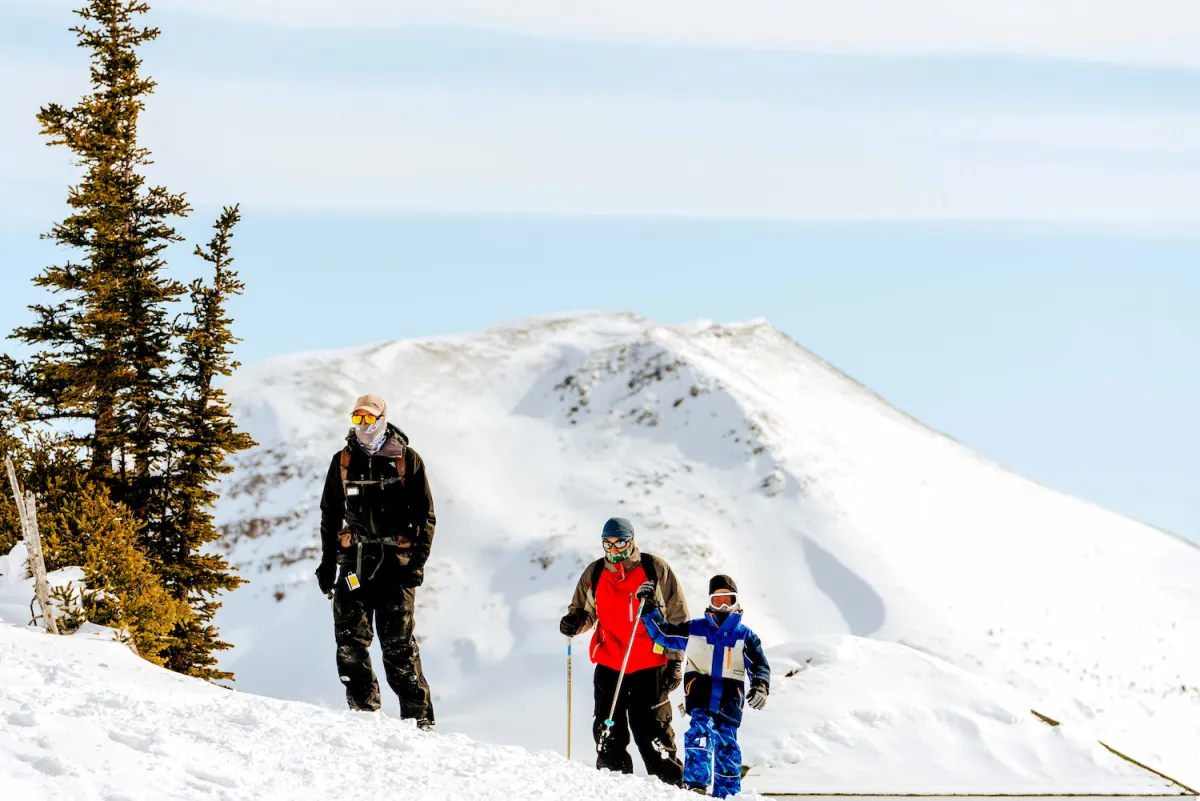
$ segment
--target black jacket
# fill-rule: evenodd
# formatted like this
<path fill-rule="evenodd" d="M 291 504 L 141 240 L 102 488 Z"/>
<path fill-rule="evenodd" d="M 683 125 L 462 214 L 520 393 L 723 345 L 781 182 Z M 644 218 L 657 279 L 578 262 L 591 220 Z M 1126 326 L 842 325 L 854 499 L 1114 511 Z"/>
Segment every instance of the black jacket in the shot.
<path fill-rule="evenodd" d="M 347 435 L 347 446 L 332 457 L 321 500 L 322 561 L 354 564 L 357 559 L 357 543 L 342 549 L 338 537 L 345 524 L 358 542 L 363 542 L 364 573 L 379 571 L 380 577 L 400 573 L 405 566 L 412 571 L 422 571 L 430 553 L 436 522 L 432 497 L 423 461 L 416 451 L 408 447 L 408 437 L 400 430 L 389 423 L 387 441 L 377 454 L 371 455 L 360 446 L 353 430 Z M 344 492 L 341 468 L 342 455 L 349 452 L 347 475 L 349 493 Z M 397 540 L 407 547 L 382 547 L 377 540 Z M 398 476 L 397 461 L 403 459 L 404 477 Z M 361 481 L 386 483 L 354 484 Z"/>

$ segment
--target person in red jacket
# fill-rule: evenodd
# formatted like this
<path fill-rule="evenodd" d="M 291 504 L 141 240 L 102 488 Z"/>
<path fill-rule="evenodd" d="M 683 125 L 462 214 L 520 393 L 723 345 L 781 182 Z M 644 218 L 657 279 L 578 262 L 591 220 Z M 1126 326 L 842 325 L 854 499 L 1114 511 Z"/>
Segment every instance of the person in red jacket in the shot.
<path fill-rule="evenodd" d="M 635 544 L 633 524 L 623 518 L 609 519 L 602 530 L 604 557 L 589 565 L 582 574 L 560 626 L 560 633 L 570 637 L 594 629 L 589 654 L 595 666 L 593 734 L 597 744 L 597 768 L 632 774 L 634 765 L 627 749 L 631 731 L 648 773 L 667 783 L 678 785 L 682 779 L 682 764 L 678 757 L 672 725 L 673 714 L 668 696 L 682 681 L 682 653 L 665 651 L 641 630 L 636 594 L 643 582 L 653 581 L 656 605 L 668 622 L 682 623 L 689 619 L 686 601 L 670 565 L 659 557 L 641 553 Z M 606 725 L 627 648 L 629 655 L 611 728 Z"/>

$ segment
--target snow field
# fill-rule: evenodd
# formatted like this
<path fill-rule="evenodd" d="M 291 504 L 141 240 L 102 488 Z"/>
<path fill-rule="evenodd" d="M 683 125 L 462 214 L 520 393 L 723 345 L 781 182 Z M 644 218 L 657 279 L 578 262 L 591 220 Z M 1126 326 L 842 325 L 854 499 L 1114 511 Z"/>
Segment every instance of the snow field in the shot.
<path fill-rule="evenodd" d="M 120 644 L 69 637 L 56 638 L 0 622 L 0 798 L 24 801 L 259 801 L 357 797 L 449 801 L 453 799 L 560 799 L 566 795 L 587 801 L 613 801 L 679 798 L 681 793 L 649 780 L 597 772 L 550 753 L 531 753 L 519 747 L 481 744 L 459 734 L 425 733 L 386 714 L 336 712 L 302 703 L 276 700 L 230 691 L 173 674 L 145 663 Z"/>
<path fill-rule="evenodd" d="M 698 614 L 709 575 L 725 571 L 739 581 L 747 624 L 762 636 L 774 673 L 771 700 L 763 713 L 748 712 L 741 739 L 752 772 L 746 786 L 760 792 L 1163 792 L 1162 782 L 1103 751 L 1098 737 L 1194 785 L 1200 784 L 1200 640 L 1186 635 L 1200 628 L 1200 551 L 1175 538 L 1016 476 L 904 415 L 764 323 L 663 327 L 627 314 L 582 314 L 528 321 L 473 334 L 286 357 L 240 371 L 229 387 L 238 419 L 262 445 L 239 459 L 218 507 L 225 549 L 251 584 L 228 597 L 217 623 L 236 648 L 221 657 L 241 690 L 301 704 L 199 686 L 141 663 L 94 631 L 58 642 L 0 625 L 0 676 L 20 679 L 0 688 L 0 779 L 50 798 L 343 798 L 348 774 L 360 770 L 370 787 L 404 798 L 565 797 L 656 797 L 671 790 L 562 761 L 565 715 L 565 646 L 556 624 L 583 566 L 598 556 L 598 526 L 613 513 L 633 519 L 643 548 L 668 558 Z M 417 632 L 438 715 L 439 733 L 425 736 L 393 718 L 346 714 L 335 672 L 331 610 L 314 583 L 320 482 L 347 428 L 346 404 L 364 391 L 380 392 L 429 465 L 440 526 L 425 584 L 418 593 Z M 591 763 L 591 673 L 585 636 L 575 640 L 573 758 Z M 22 625 L 28 618 L 28 594 L 0 593 L 0 618 Z M 66 732 L 80 752 L 54 756 L 52 746 Z M 1065 722 L 1053 729 L 1033 719 L 1030 706 Z"/>
<path fill-rule="evenodd" d="M 569 797 L 612 801 L 679 797 L 677 792 L 649 779 L 601 773 L 552 753 L 478 743 L 460 734 L 426 733 L 388 715 L 335 711 L 226 690 L 148 665 L 122 645 L 81 636 L 58 637 L 0 622 L 0 660 L 6 681 L 0 687 L 0 787 L 5 797 L 34 801 L 190 799 L 304 799 L 353 792 L 410 799 L 545 799 Z M 769 655 L 779 671 L 767 713 L 748 713 L 742 737 L 746 761 L 756 766 L 746 786 L 760 792 L 942 792 L 964 791 L 986 776 L 993 792 L 1163 793 L 1171 790 L 1164 782 L 1111 756 L 1084 735 L 1043 726 L 1022 710 L 1013 694 L 910 648 L 851 637 L 785 645 Z M 590 742 L 582 742 L 578 751 L 590 755 Z M 19 595 L 10 584 L 4 597 Z M 864 763 L 876 768 L 864 776 Z"/>
<path fill-rule="evenodd" d="M 1020 693 L 910 648 L 862 638 L 838 636 L 781 645 L 768 651 L 775 674 L 767 710 L 762 714 L 748 713 L 742 736 L 745 761 L 758 766 L 746 783 L 761 792 L 950 793 L 981 792 L 1015 794 L 1066 793 L 1158 793 L 1178 791 L 1165 781 L 1112 755 L 1096 742 L 1095 734 L 1084 727 L 1050 727 L 1035 718 Z"/>

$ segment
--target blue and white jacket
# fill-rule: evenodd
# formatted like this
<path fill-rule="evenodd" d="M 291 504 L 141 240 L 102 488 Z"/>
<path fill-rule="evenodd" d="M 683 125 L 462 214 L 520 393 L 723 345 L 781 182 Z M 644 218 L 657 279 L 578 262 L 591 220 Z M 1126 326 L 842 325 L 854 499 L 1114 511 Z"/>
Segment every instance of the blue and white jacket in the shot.
<path fill-rule="evenodd" d="M 758 636 L 741 623 L 742 615 L 738 612 L 731 613 L 722 621 L 718 615 L 710 611 L 704 617 L 677 624 L 666 623 L 658 609 L 642 617 L 646 630 L 655 643 L 667 649 L 687 652 L 684 677 L 685 707 L 689 712 L 696 709 L 706 709 L 736 725 L 741 723 L 747 673 L 752 683 L 761 682 L 769 689 L 770 670 Z"/>

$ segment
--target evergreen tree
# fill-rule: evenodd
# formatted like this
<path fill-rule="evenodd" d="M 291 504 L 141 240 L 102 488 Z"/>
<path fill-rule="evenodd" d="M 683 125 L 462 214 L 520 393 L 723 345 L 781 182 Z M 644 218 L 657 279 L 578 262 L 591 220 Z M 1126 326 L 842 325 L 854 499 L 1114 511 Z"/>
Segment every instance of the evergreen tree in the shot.
<path fill-rule="evenodd" d="M 77 448 L 68 439 L 44 434 L 32 436 L 28 443 L 5 437 L 6 455 L 12 456 L 25 490 L 34 492 L 38 499 L 38 520 L 47 570 L 51 571 L 70 566 L 82 566 L 87 589 L 81 603 L 89 621 L 122 629 L 139 654 L 150 661 L 163 665 L 172 630 L 190 617 L 190 608 L 167 591 L 149 559 L 137 548 L 140 521 L 126 507 L 111 500 L 105 484 L 89 479 L 87 465 L 78 461 Z M 19 522 L 6 476 L 4 494 L 0 502 L 0 546 L 5 553 L 17 539 Z"/>
<path fill-rule="evenodd" d="M 174 640 L 173 631 L 192 617 L 188 605 L 168 591 L 152 562 L 138 547 L 140 522 L 128 508 L 111 500 L 104 485 L 68 469 L 49 471 L 50 480 L 39 495 L 39 521 L 48 571 L 78 564 L 83 568 L 87 589 L 82 600 L 86 618 L 91 622 L 123 629 L 128 640 L 142 657 L 156 664 L 166 664 L 166 652 Z"/>
<path fill-rule="evenodd" d="M 18 389 L 16 401 L 26 419 L 63 423 L 75 421 L 76 441 L 87 448 L 92 476 L 107 483 L 115 499 L 136 510 L 152 508 L 159 502 L 162 470 L 155 470 L 165 456 L 163 409 L 169 406 L 171 328 L 167 309 L 185 293 L 185 286 L 165 276 L 162 250 L 180 239 L 169 221 L 190 211 L 184 196 L 147 184 L 141 170 L 151 163 L 149 151 L 137 144 L 138 119 L 156 83 L 139 75 L 137 47 L 158 37 L 158 29 L 138 27 L 134 22 L 149 6 L 135 0 L 93 0 L 77 13 L 84 22 L 72 29 L 81 47 L 91 51 L 91 92 L 69 109 L 53 103 L 42 108 L 37 117 L 50 145 L 67 147 L 85 172 L 80 183 L 68 190 L 69 216 L 43 236 L 80 254 L 81 259 L 46 268 L 34 281 L 60 299 L 55 304 L 34 305 L 35 323 L 15 330 L 14 337 L 35 348 L 35 355 L 23 365 L 9 364 L 10 380 Z"/>
<path fill-rule="evenodd" d="M 5 383 L 4 377 L 15 373 L 16 362 L 9 356 L 0 354 L 0 471 L 6 458 L 11 458 L 15 465 L 21 465 L 25 459 L 24 437 L 26 425 L 16 404 L 13 389 Z M 19 514 L 7 475 L 0 475 L 0 554 L 7 554 L 22 536 Z"/>
<path fill-rule="evenodd" d="M 13 493 L 6 474 L 0 477 L 0 555 L 7 554 L 21 537 L 21 530 L 19 514 L 14 499 Z M 9 429 L 5 427 L 0 415 L 0 466 L 2 466 L 6 457 L 11 457 L 16 463 L 20 458 L 20 442 L 9 433 Z"/>
<path fill-rule="evenodd" d="M 178 598 L 190 602 L 194 615 L 177 630 L 166 657 L 169 668 L 209 679 L 229 679 L 233 675 L 215 669 L 212 653 L 230 647 L 220 640 L 211 621 L 220 604 L 214 600 L 215 593 L 234 589 L 243 582 L 232 573 L 223 556 L 204 552 L 204 547 L 219 537 L 210 511 L 218 496 L 213 488 L 220 477 L 232 471 L 226 457 L 256 445 L 249 435 L 237 431 L 224 391 L 215 384 L 216 379 L 229 376 L 240 365 L 232 359 L 231 348 L 235 343 L 226 309 L 227 300 L 243 291 L 243 285 L 231 268 L 230 239 L 240 216 L 238 207 L 225 208 L 214 226 L 216 233 L 206 248 L 197 245 L 195 253 L 211 265 L 214 273 L 210 284 L 198 279 L 190 287 L 191 310 L 181 327 L 180 359 L 177 380 L 174 444 L 178 454 L 172 470 L 169 495 L 172 514 L 165 524 L 175 551 L 163 566 L 167 585 Z"/>
<path fill-rule="evenodd" d="M 223 558 L 203 551 L 218 536 L 211 518 L 215 482 L 226 472 L 225 457 L 254 444 L 235 430 L 224 395 L 213 383 L 237 367 L 229 355 L 233 340 L 224 304 L 243 287 L 230 269 L 229 240 L 238 209 L 225 209 L 208 249 L 196 249 L 216 269 L 213 284 L 191 284 L 192 309 L 182 327 L 171 320 L 171 305 L 189 294 L 187 286 L 166 276 L 164 250 L 181 239 L 171 224 L 191 211 L 183 195 L 147 184 L 142 171 L 151 163 L 149 151 L 138 144 L 138 119 L 156 83 L 141 76 L 138 48 L 160 33 L 136 23 L 149 6 L 140 0 L 88 0 L 72 33 L 91 56 L 91 91 L 70 108 L 51 103 L 37 117 L 50 144 L 67 148 L 83 171 L 82 181 L 68 190 L 69 216 L 43 236 L 77 253 L 77 259 L 46 268 L 34 281 L 53 295 L 53 302 L 33 306 L 34 322 L 11 335 L 32 348 L 33 356 L 23 362 L 0 356 L 0 422 L 67 433 L 32 444 L 4 433 L 0 448 L 20 450 L 29 471 L 29 484 L 51 512 L 43 528 L 53 563 L 83 565 L 94 594 L 91 612 L 127 628 L 143 655 L 180 671 L 209 678 L 231 678 L 214 668 L 213 652 L 227 648 L 212 625 L 217 593 L 241 584 Z M 0 501 L 0 544 L 14 536 L 12 508 Z"/>

